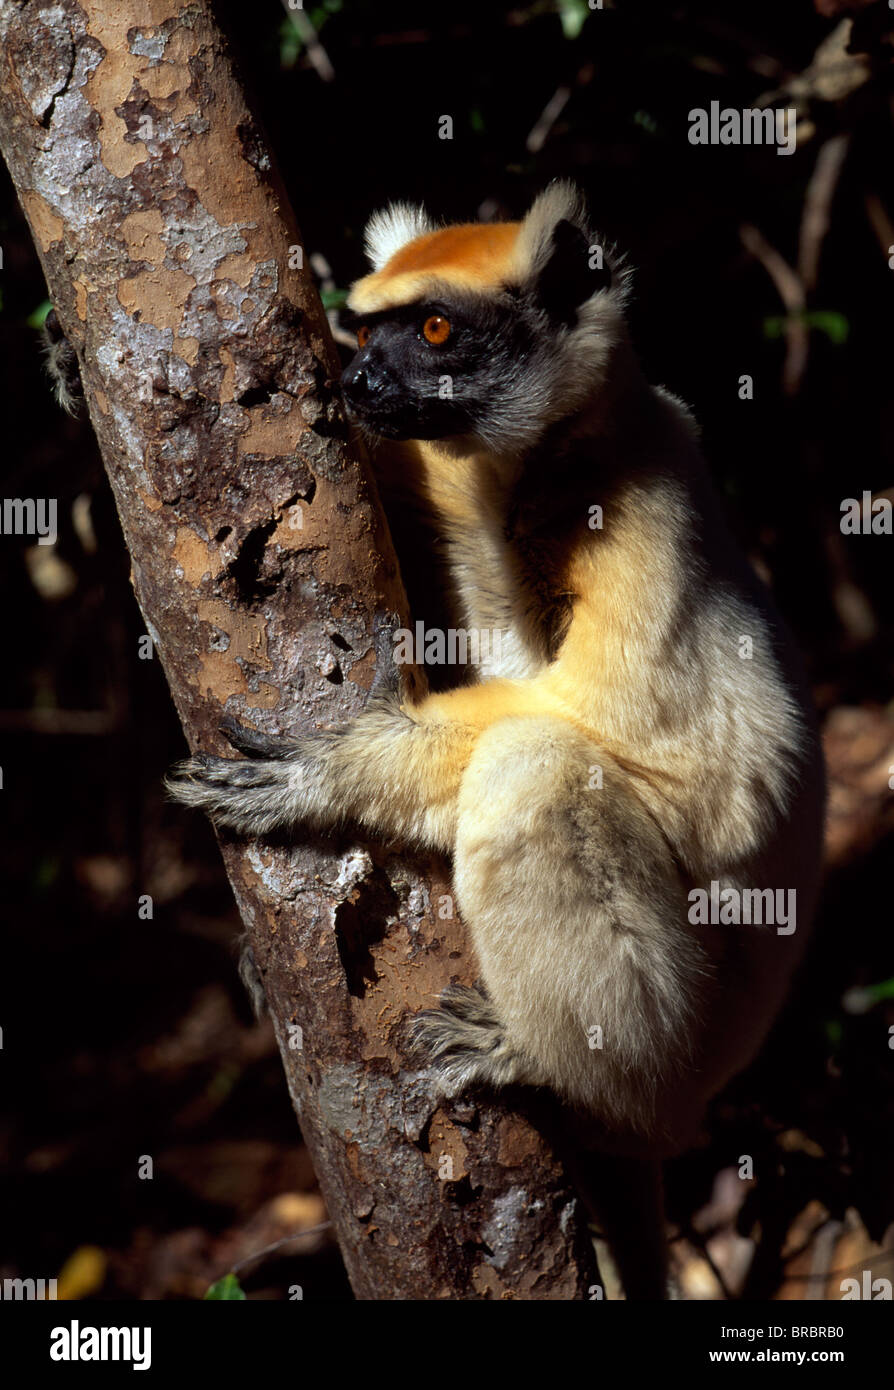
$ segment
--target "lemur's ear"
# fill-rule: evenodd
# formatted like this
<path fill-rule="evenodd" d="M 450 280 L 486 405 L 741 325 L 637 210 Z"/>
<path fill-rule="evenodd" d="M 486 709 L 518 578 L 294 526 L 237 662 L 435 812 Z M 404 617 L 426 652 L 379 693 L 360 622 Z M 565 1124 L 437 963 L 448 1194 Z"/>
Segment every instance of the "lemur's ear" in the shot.
<path fill-rule="evenodd" d="M 567 323 L 573 322 L 578 308 L 600 290 L 611 286 L 611 271 L 603 261 L 600 248 L 591 245 L 589 236 L 568 220 L 562 218 L 553 229 L 550 254 L 537 279 L 536 286 L 537 297 L 551 319 Z"/>
<path fill-rule="evenodd" d="M 402 247 L 418 237 L 434 231 L 435 227 L 421 205 L 417 206 L 405 203 L 394 203 L 374 214 L 367 225 L 364 238 L 364 249 L 374 271 L 380 271 L 394 254 Z"/>
<path fill-rule="evenodd" d="M 522 224 L 518 249 L 521 262 L 527 271 L 525 278 L 552 321 L 573 323 L 578 308 L 600 290 L 609 288 L 612 282 L 611 270 L 600 246 L 592 241 L 582 197 L 573 184 L 562 182 L 551 185 L 536 201 Z"/>

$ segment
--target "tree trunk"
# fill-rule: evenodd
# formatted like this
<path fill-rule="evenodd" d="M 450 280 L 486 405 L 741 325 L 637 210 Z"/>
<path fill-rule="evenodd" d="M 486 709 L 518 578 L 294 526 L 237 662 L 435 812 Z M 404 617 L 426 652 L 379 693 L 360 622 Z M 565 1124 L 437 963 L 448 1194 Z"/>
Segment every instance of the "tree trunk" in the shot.
<path fill-rule="evenodd" d="M 318 296 L 302 262 L 298 230 L 205 2 L 180 7 L 163 0 L 0 0 L 0 141 L 35 239 L 60 322 L 78 356 L 86 397 L 132 559 L 133 586 L 192 749 L 229 753 L 218 729 L 224 711 L 267 732 L 295 732 L 345 722 L 361 709 L 374 676 L 373 619 L 378 612 L 408 616 L 394 553 L 364 466 L 349 450 L 335 386 L 338 365 Z M 266 989 L 292 1097 L 358 1298 L 584 1298 L 597 1275 L 582 1213 L 537 1120 L 497 1103 L 436 1103 L 428 1074 L 405 1063 L 401 1029 L 408 1012 L 430 1004 L 450 978 L 475 978 L 444 864 L 347 838 L 289 846 L 221 839 L 224 861 Z"/>

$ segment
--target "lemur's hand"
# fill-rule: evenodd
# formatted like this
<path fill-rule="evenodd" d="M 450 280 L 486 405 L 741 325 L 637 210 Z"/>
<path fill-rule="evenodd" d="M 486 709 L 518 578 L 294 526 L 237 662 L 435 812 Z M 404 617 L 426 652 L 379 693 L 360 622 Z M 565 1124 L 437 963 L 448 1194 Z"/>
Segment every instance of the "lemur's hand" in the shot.
<path fill-rule="evenodd" d="M 76 416 L 83 401 L 83 390 L 76 355 L 61 327 L 55 309 L 51 309 L 45 320 L 41 333 L 46 370 L 52 381 L 54 394 L 59 405 L 70 415 Z"/>
<path fill-rule="evenodd" d="M 240 831 L 261 835 L 296 818 L 300 811 L 301 790 L 305 783 L 309 763 L 302 756 L 302 743 L 288 739 L 278 739 L 244 727 L 228 716 L 219 728 L 234 748 L 246 755 L 246 760 L 234 760 L 200 753 L 178 764 L 166 780 L 166 787 L 173 797 L 184 804 L 204 809 L 216 824 Z"/>
<path fill-rule="evenodd" d="M 379 614 L 374 618 L 373 638 L 376 654 L 375 676 L 364 708 L 357 718 L 337 729 L 319 731 L 296 738 L 273 737 L 243 726 L 226 715 L 219 728 L 232 746 L 246 757 L 243 762 L 199 753 L 176 766 L 166 781 L 167 790 L 179 802 L 205 810 L 216 824 L 259 836 L 297 823 L 330 825 L 348 818 L 352 806 L 351 784 L 358 774 L 369 734 L 407 722 L 401 711 L 401 668 L 395 663 L 393 633 L 398 621 L 396 614 Z"/>

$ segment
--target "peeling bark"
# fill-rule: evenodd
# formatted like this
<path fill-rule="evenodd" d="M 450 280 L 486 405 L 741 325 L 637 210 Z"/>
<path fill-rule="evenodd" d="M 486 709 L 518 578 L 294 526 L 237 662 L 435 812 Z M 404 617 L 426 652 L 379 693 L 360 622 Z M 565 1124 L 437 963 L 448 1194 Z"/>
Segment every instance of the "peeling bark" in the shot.
<path fill-rule="evenodd" d="M 0 0 L 0 142 L 30 224 L 60 322 L 78 356 L 86 397 L 132 559 L 134 589 L 192 748 L 228 754 L 218 728 L 223 712 L 267 732 L 295 732 L 344 722 L 361 709 L 374 676 L 373 619 L 380 612 L 407 614 L 400 576 L 372 483 L 349 449 L 335 387 L 337 361 L 314 285 L 299 265 L 297 227 L 204 0 L 178 7 L 168 0 Z M 437 1105 L 427 1072 L 407 1066 L 402 1023 L 453 978 L 469 982 L 476 974 L 457 916 L 440 916 L 451 892 L 446 865 L 351 839 L 288 846 L 221 839 L 224 860 L 267 992 L 290 1090 L 358 1298 L 584 1298 L 597 1275 L 581 1209 L 546 1138 L 537 1110 L 479 1101 Z"/>

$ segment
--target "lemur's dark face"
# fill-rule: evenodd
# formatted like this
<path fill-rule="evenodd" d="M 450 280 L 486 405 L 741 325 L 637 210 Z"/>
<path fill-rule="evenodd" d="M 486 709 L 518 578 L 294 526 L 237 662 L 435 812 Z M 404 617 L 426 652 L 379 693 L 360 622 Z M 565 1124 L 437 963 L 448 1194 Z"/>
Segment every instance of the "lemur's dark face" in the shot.
<path fill-rule="evenodd" d="M 431 440 L 478 434 L 487 426 L 508 380 L 532 354 L 535 328 L 528 320 L 522 299 L 508 292 L 502 297 L 466 296 L 459 299 L 420 302 L 363 317 L 354 315 L 350 320 L 357 329 L 359 350 L 340 378 L 350 416 L 372 433 L 385 438 Z"/>
<path fill-rule="evenodd" d="M 422 297 L 410 304 L 388 301 L 389 280 L 401 282 L 400 252 L 395 270 L 383 269 L 355 284 L 353 295 L 376 306 L 375 311 L 354 313 L 348 320 L 358 329 L 359 351 L 341 377 L 348 413 L 369 433 L 390 439 L 449 440 L 499 453 L 520 455 L 551 423 L 577 408 L 602 377 L 621 324 L 620 306 L 606 293 L 612 286 L 611 266 L 594 260 L 589 235 L 564 217 L 545 226 L 528 274 L 508 263 L 489 288 L 470 289 L 452 282 L 450 256 L 442 273 L 427 264 L 431 249 L 424 235 L 420 242 L 424 274 L 417 273 L 412 285 Z"/>

